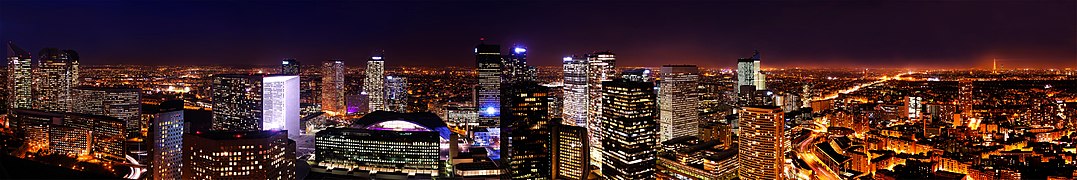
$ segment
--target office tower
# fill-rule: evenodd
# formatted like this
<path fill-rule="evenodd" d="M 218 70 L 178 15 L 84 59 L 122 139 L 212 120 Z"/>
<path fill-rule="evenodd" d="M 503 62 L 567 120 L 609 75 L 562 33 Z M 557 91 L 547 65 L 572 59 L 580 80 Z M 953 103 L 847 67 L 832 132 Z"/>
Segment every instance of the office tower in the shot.
<path fill-rule="evenodd" d="M 561 83 L 553 83 L 549 84 L 542 84 L 542 86 L 546 87 L 549 93 L 548 97 L 549 101 L 549 114 L 551 119 L 557 118 L 558 119 L 562 118 L 563 114 L 562 111 L 564 95 L 563 93 L 564 85 Z M 564 120 L 558 120 L 558 122 L 551 122 L 551 124 L 562 124 Z"/>
<path fill-rule="evenodd" d="M 627 70 L 622 72 L 620 76 L 620 78 L 630 81 L 650 81 L 652 77 L 651 72 L 650 70 L 646 69 L 630 69 L 632 70 Z"/>
<path fill-rule="evenodd" d="M 401 113 L 385 111 L 375 111 L 355 121 L 351 128 L 328 128 L 318 132 L 315 136 L 315 162 L 312 166 L 312 172 L 323 173 L 327 170 L 340 171 L 340 169 L 350 170 L 349 174 L 367 176 L 358 179 L 373 179 L 380 174 L 390 175 L 394 174 L 403 175 L 413 174 L 416 178 L 425 179 L 441 177 L 444 169 L 443 165 L 448 158 L 448 146 L 442 147 L 441 144 L 448 144 L 452 133 L 441 119 L 431 113 Z"/>
<path fill-rule="evenodd" d="M 112 117 L 96 115 L 45 111 L 41 110 L 19 109 L 11 109 L 9 119 L 16 128 L 18 133 L 25 135 L 20 137 L 26 137 L 27 152 L 37 152 L 42 151 L 72 157 L 90 157 L 107 163 L 121 163 L 125 160 L 124 145 L 126 141 L 125 130 L 125 121 Z"/>
<path fill-rule="evenodd" d="M 39 52 L 39 61 L 38 67 L 34 81 L 35 81 L 33 93 L 34 97 L 33 105 L 35 109 L 57 112 L 70 112 L 70 97 L 71 89 L 77 84 L 78 62 L 78 56 L 73 50 L 62 50 L 55 48 L 45 48 Z"/>
<path fill-rule="evenodd" d="M 655 119 L 656 96 L 654 92 L 654 83 L 647 81 L 629 81 L 622 78 L 610 81 L 603 82 L 603 102 L 604 100 L 602 127 L 606 138 L 602 140 L 603 154 L 601 173 L 608 179 L 654 179 L 656 162 L 656 151 L 658 123 Z"/>
<path fill-rule="evenodd" d="M 8 45 L 9 48 L 7 70 L 8 75 L 7 82 L 7 88 L 9 92 L 7 96 L 8 106 L 9 109 L 17 109 L 15 108 L 27 109 L 32 108 L 33 97 L 31 92 L 33 83 L 33 74 L 31 61 L 32 59 L 31 54 L 23 49 L 14 44 L 14 42 L 9 42 Z"/>
<path fill-rule="evenodd" d="M 503 58 L 503 74 L 505 83 L 511 83 L 527 81 L 532 81 L 536 80 L 536 68 L 532 66 L 528 66 L 526 58 L 527 49 L 521 46 L 516 46 L 513 50 L 510 56 Z"/>
<path fill-rule="evenodd" d="M 781 106 L 784 112 L 791 112 L 799 109 L 802 105 L 802 99 L 795 93 L 782 93 L 778 96 L 775 96 L 775 102 L 780 106 Z"/>
<path fill-rule="evenodd" d="M 475 54 L 478 76 L 478 86 L 476 87 L 477 99 L 476 103 L 479 111 L 479 127 L 498 127 L 500 122 L 500 88 L 502 81 L 502 69 L 500 50 L 500 46 L 496 45 L 489 45 L 481 43 L 475 47 Z"/>
<path fill-rule="evenodd" d="M 387 106 L 387 110 L 391 111 L 400 112 L 405 112 L 407 107 L 408 102 L 407 85 L 407 78 L 398 76 L 387 76 L 385 83 L 385 91 Z"/>
<path fill-rule="evenodd" d="M 142 112 L 141 103 L 141 90 L 136 88 L 115 88 L 95 87 L 81 86 L 74 89 L 72 95 L 72 112 L 77 113 L 108 116 L 124 120 L 127 128 L 126 132 L 133 133 L 128 137 L 137 137 L 132 134 L 139 134 L 143 126 L 140 124 Z"/>
<path fill-rule="evenodd" d="M 345 110 L 344 94 L 345 96 L 344 87 L 344 65 L 342 60 L 330 60 L 323 62 L 321 90 L 321 103 L 322 111 L 331 112 L 330 114 L 343 114 Z"/>
<path fill-rule="evenodd" d="M 367 67 L 365 70 L 365 78 L 363 84 L 363 92 L 367 92 L 369 103 L 368 101 L 369 111 L 388 110 L 385 85 L 386 85 L 386 78 L 384 74 L 384 65 L 383 54 L 379 53 L 370 58 L 367 62 Z"/>
<path fill-rule="evenodd" d="M 741 86 L 754 86 L 756 90 L 766 90 L 765 81 L 765 76 L 761 73 L 760 56 L 759 51 L 754 51 L 753 57 L 749 58 L 742 58 L 738 59 L 737 68 L 737 83 L 735 87 L 738 94 L 745 89 Z"/>
<path fill-rule="evenodd" d="M 279 74 L 288 75 L 296 75 L 296 76 L 300 75 L 300 71 L 301 65 L 296 59 L 292 58 L 287 58 L 283 60 L 282 59 L 281 73 Z"/>
<path fill-rule="evenodd" d="M 562 116 L 563 120 L 562 124 L 579 126 L 583 127 L 587 127 L 587 107 L 589 102 L 587 72 L 588 64 L 586 60 L 579 57 L 565 57 L 563 60 L 563 91 Z"/>
<path fill-rule="evenodd" d="M 659 99 L 660 119 L 660 141 L 666 141 L 677 137 L 686 136 L 694 136 L 698 134 L 699 116 L 698 106 L 700 97 L 696 90 L 698 85 L 699 73 L 698 67 L 694 65 L 664 65 L 661 69 L 661 78 Z"/>
<path fill-rule="evenodd" d="M 601 129 L 603 108 L 602 99 L 602 83 L 617 76 L 615 66 L 616 59 L 615 54 L 610 51 L 605 51 L 601 52 L 597 52 L 585 55 L 588 64 L 587 75 L 588 94 L 587 117 L 591 147 L 592 163 L 598 166 L 602 161 L 601 155 L 603 146 L 600 145 L 604 136 Z"/>
<path fill-rule="evenodd" d="M 301 132 L 300 123 L 300 80 L 298 76 L 290 75 L 272 75 L 263 77 L 262 103 L 263 105 L 261 130 L 288 130 L 290 137 L 298 136 Z"/>
<path fill-rule="evenodd" d="M 295 163 L 296 159 L 294 143 L 287 138 L 288 131 L 253 131 L 239 132 L 211 131 L 205 132 L 198 131 L 191 133 L 183 134 L 183 150 L 182 179 L 282 179 L 287 180 L 296 179 Z"/>
<path fill-rule="evenodd" d="M 551 127 L 552 131 L 551 142 L 552 170 L 554 174 L 551 179 L 580 180 L 585 180 L 590 172 L 589 153 L 587 134 L 587 129 L 583 127 L 571 125 L 560 124 L 556 124 Z"/>
<path fill-rule="evenodd" d="M 958 102 L 960 109 L 961 113 L 960 113 L 963 118 L 970 118 L 973 114 L 973 107 L 974 103 L 973 94 L 974 88 L 972 79 L 963 79 L 959 81 L 959 91 Z"/>
<path fill-rule="evenodd" d="M 213 92 L 212 101 L 212 120 L 211 129 L 218 131 L 256 131 L 262 129 L 263 99 L 263 80 L 261 75 L 220 74 L 213 77 L 212 92 Z"/>
<path fill-rule="evenodd" d="M 783 145 L 785 143 L 784 134 L 784 114 L 779 106 L 750 106 L 748 107 L 742 107 L 739 111 L 739 128 L 739 159 L 740 169 L 737 171 L 741 179 L 781 179 L 784 160 L 783 154 L 784 150 Z"/>
<path fill-rule="evenodd" d="M 314 71 L 319 73 L 317 74 L 313 74 L 301 75 L 300 78 L 301 87 L 300 85 L 301 111 L 301 116 L 305 117 L 312 114 L 318 113 L 322 113 L 321 105 L 322 101 L 321 86 L 321 82 L 322 76 L 320 75 L 320 71 Z"/>
<path fill-rule="evenodd" d="M 297 76 L 274 75 L 250 75 L 223 74 L 213 76 L 213 113 L 212 130 L 221 131 L 248 131 L 271 130 L 291 130 L 295 136 L 300 132 L 299 123 L 299 80 Z"/>
<path fill-rule="evenodd" d="M 508 132 L 508 135 L 502 134 L 502 154 L 508 154 L 501 156 L 508 162 L 509 168 L 508 176 L 512 179 L 549 179 L 551 175 L 550 142 L 550 120 L 548 112 L 549 102 L 547 88 L 533 81 L 522 81 L 502 86 L 502 132 Z M 507 142 L 510 146 L 504 146 Z"/>
<path fill-rule="evenodd" d="M 183 100 L 172 100 L 161 103 L 159 111 L 149 126 L 149 136 L 152 146 L 151 152 L 152 160 L 150 164 L 151 174 L 154 179 L 159 179 L 163 180 L 170 179 L 181 179 L 182 158 L 184 123 L 184 104 Z"/>

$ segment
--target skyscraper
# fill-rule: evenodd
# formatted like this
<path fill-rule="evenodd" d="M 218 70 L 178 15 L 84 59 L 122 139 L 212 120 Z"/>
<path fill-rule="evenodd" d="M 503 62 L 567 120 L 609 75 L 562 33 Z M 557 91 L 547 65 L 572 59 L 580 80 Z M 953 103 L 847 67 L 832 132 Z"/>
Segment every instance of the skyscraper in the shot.
<path fill-rule="evenodd" d="M 500 88 L 502 81 L 502 70 L 500 46 L 496 45 L 490 45 L 481 43 L 475 47 L 475 54 L 478 76 L 478 85 L 476 88 L 476 103 L 479 109 L 479 127 L 498 127 L 500 123 Z"/>
<path fill-rule="evenodd" d="M 737 171 L 741 179 L 781 179 L 784 159 L 783 155 L 784 133 L 784 114 L 781 108 L 776 106 L 751 106 L 747 107 L 742 107 L 739 111 L 740 116 L 738 121 L 740 129 L 739 138 L 739 159 L 740 169 Z"/>
<path fill-rule="evenodd" d="M 626 180 L 631 179 L 654 179 L 657 154 L 657 121 L 655 121 L 655 96 L 652 82 L 642 81 L 630 81 L 623 79 L 603 82 L 603 110 L 602 129 L 606 135 L 602 142 L 603 147 L 602 174 L 608 179 Z"/>
<path fill-rule="evenodd" d="M 367 67 L 365 70 L 365 78 L 363 84 L 363 92 L 366 92 L 368 96 L 368 104 L 370 112 L 380 110 L 388 110 L 385 93 L 386 93 L 385 86 L 386 82 L 386 78 L 384 74 L 384 59 L 383 53 L 378 52 L 367 61 Z"/>
<path fill-rule="evenodd" d="M 114 88 L 96 87 L 80 86 L 73 90 L 73 102 L 72 111 L 76 113 L 109 116 L 125 121 L 125 125 L 128 129 L 126 131 L 133 134 L 138 134 L 143 126 L 140 124 L 142 112 L 141 103 L 141 89 L 133 88 Z M 129 135 L 128 137 L 137 137 Z"/>
<path fill-rule="evenodd" d="M 300 75 L 301 71 L 300 73 L 301 64 L 293 58 L 287 58 L 282 61 L 281 72 L 281 74 L 288 75 Z"/>
<path fill-rule="evenodd" d="M 331 60 L 327 61 L 324 61 L 322 65 L 321 102 L 322 111 L 331 112 L 337 114 L 343 114 L 346 110 L 344 96 L 345 96 L 344 87 L 344 65 L 342 60 Z"/>
<path fill-rule="evenodd" d="M 581 180 L 585 180 L 590 172 L 590 160 L 587 136 L 587 128 L 573 125 L 556 124 L 551 127 L 552 131 L 551 136 L 551 154 L 553 163 L 552 166 L 553 175 L 552 179 Z"/>
<path fill-rule="evenodd" d="M 78 72 L 78 55 L 72 50 L 62 50 L 55 48 L 45 48 L 39 52 L 39 64 L 34 81 L 35 81 L 33 93 L 35 100 L 33 106 L 37 109 L 56 112 L 70 112 L 71 90 L 77 84 Z"/>
<path fill-rule="evenodd" d="M 298 135 L 300 130 L 299 123 L 299 80 L 298 76 L 272 75 L 247 75 L 223 74 L 214 76 L 213 87 L 213 113 L 212 130 L 223 131 L 248 131 L 271 130 L 286 130 L 295 131 L 293 135 Z"/>
<path fill-rule="evenodd" d="M 587 121 L 589 132 L 589 138 L 591 145 L 592 164 L 597 166 L 603 162 L 602 149 L 602 140 L 605 136 L 603 135 L 602 124 L 603 102 L 602 98 L 603 94 L 602 82 L 607 81 L 613 78 L 617 75 L 615 67 L 615 54 L 610 51 L 604 51 L 585 55 L 587 59 L 588 66 L 587 71 L 587 92 L 588 96 L 587 101 Z"/>
<path fill-rule="evenodd" d="M 162 180 L 171 179 L 177 179 L 181 178 L 182 158 L 184 123 L 184 104 L 182 100 L 174 100 L 161 103 L 160 111 L 152 121 L 149 130 L 149 136 L 152 146 L 151 152 L 152 160 L 150 164 L 153 178 Z"/>
<path fill-rule="evenodd" d="M 589 102 L 587 71 L 588 65 L 586 60 L 579 57 L 563 57 L 563 91 L 562 116 L 563 124 L 587 127 L 587 107 Z"/>
<path fill-rule="evenodd" d="M 760 69 L 760 55 L 759 51 L 754 51 L 753 57 L 749 58 L 742 58 L 738 59 L 737 68 L 737 83 L 735 87 L 736 93 L 740 94 L 744 86 L 754 86 L 756 90 L 766 90 L 765 82 L 765 78 Z"/>
<path fill-rule="evenodd" d="M 27 109 L 32 108 L 33 97 L 31 92 L 33 83 L 33 74 L 31 61 L 32 59 L 31 54 L 23 49 L 14 44 L 14 42 L 8 42 L 9 52 L 8 51 L 7 77 L 7 88 L 9 92 L 7 96 L 8 108 L 13 109 L 18 108 Z"/>
<path fill-rule="evenodd" d="M 288 130 L 290 137 L 298 136 L 301 132 L 300 121 L 300 77 L 292 75 L 271 75 L 263 77 L 262 93 L 263 105 L 261 130 Z"/>
<path fill-rule="evenodd" d="M 513 48 L 510 56 L 503 58 L 503 74 L 505 83 L 510 83 L 526 81 L 532 81 L 536 79 L 536 71 L 535 67 L 527 65 L 527 58 L 526 60 L 527 49 L 521 46 L 518 46 Z"/>
<path fill-rule="evenodd" d="M 218 131 L 256 131 L 262 129 L 263 99 L 263 80 L 261 75 L 218 74 L 213 76 L 212 95 L 212 120 L 211 129 Z"/>
<path fill-rule="evenodd" d="M 664 65 L 661 69 L 661 81 L 659 91 L 660 127 L 660 141 L 663 142 L 677 137 L 686 136 L 694 136 L 698 135 L 699 115 L 698 107 L 700 98 L 696 90 L 698 85 L 699 73 L 698 67 L 694 65 Z"/>
<path fill-rule="evenodd" d="M 398 76 L 387 76 L 385 83 L 386 86 L 385 91 L 387 106 L 387 110 L 391 111 L 400 112 L 405 112 L 407 108 L 409 94 L 408 96 L 407 91 L 407 78 Z"/>
<path fill-rule="evenodd" d="M 296 179 L 295 163 L 296 159 L 294 143 L 287 138 L 287 131 L 259 131 L 237 132 L 214 131 L 204 132 L 197 131 L 183 136 L 183 164 L 182 179 L 278 179 L 287 180 Z"/>
<path fill-rule="evenodd" d="M 502 134 L 502 144 L 511 143 L 507 146 L 501 145 L 503 155 L 502 158 L 508 161 L 509 171 L 508 175 L 512 179 L 550 179 L 551 173 L 550 144 L 550 120 L 548 112 L 549 102 L 547 88 L 533 81 L 522 81 L 505 85 L 502 89 L 502 108 L 502 131 L 509 134 Z"/>

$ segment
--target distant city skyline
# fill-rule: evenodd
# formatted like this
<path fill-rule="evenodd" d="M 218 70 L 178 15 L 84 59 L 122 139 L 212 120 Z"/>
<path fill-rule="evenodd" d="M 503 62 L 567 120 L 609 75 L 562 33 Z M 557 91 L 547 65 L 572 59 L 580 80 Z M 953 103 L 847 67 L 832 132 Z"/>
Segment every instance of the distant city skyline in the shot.
<path fill-rule="evenodd" d="M 484 36 L 488 43 L 511 47 L 521 45 L 528 47 L 529 65 L 554 66 L 565 56 L 609 50 L 619 54 L 619 65 L 656 67 L 665 64 L 696 64 L 702 67 L 734 67 L 735 60 L 756 49 L 766 54 L 768 67 L 991 67 L 991 60 L 997 58 L 1003 66 L 1012 68 L 1077 67 L 1077 11 L 1077 1 L 919 2 L 642 2 L 619 3 L 591 2 L 531 2 L 507 3 L 486 1 L 389 3 L 385 2 L 187 2 L 169 1 L 157 2 L 95 1 L 87 2 L 51 1 L 2 1 L 0 7 L 0 40 L 15 42 L 35 55 L 41 48 L 54 47 L 80 50 L 83 64 L 195 64 L 273 64 L 284 58 L 295 58 L 304 64 L 313 64 L 330 59 L 341 59 L 350 65 L 362 65 L 370 51 L 383 48 L 392 59 L 389 66 L 466 66 L 474 64 L 471 49 Z M 562 13 L 585 9 L 592 13 Z"/>

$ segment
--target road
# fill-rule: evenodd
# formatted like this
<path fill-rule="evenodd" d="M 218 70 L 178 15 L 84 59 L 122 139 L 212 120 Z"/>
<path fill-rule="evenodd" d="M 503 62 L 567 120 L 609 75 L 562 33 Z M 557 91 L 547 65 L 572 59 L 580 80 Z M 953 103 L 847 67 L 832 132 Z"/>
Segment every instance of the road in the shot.
<path fill-rule="evenodd" d="M 808 138 L 798 144 L 797 151 L 797 156 L 806 162 L 815 174 L 815 178 L 830 180 L 835 180 L 840 179 L 838 173 L 833 171 L 838 167 L 829 167 L 811 152 L 817 142 L 823 142 L 823 137 L 826 133 L 826 129 L 827 125 L 817 119 L 814 123 L 814 128 Z M 883 83 L 892 80 L 901 80 L 906 75 L 912 74 L 914 72 L 905 72 L 892 76 L 885 76 L 875 81 L 865 83 L 842 90 L 839 91 L 820 99 L 814 99 L 817 100 L 829 100 L 837 98 L 841 94 L 851 93 L 859 90 L 862 88 L 872 86 L 876 84 Z"/>

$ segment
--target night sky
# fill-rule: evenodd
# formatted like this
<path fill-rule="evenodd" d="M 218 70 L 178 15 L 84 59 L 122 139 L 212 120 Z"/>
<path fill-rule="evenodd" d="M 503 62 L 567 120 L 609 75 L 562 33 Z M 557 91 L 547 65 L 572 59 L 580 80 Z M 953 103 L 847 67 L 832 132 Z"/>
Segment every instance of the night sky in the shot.
<path fill-rule="evenodd" d="M 562 56 L 609 49 L 618 54 L 618 66 L 656 66 L 664 64 L 696 64 L 706 67 L 733 67 L 738 57 L 750 56 L 753 49 L 762 50 L 764 67 L 989 67 L 992 57 L 1009 67 L 1077 67 L 1077 1 L 1001 1 L 983 2 L 925 1 L 905 2 L 883 1 L 777 1 L 757 2 L 735 1 L 710 2 L 692 1 L 575 2 L 493 1 L 337 1 L 315 2 L 272 1 L 23 1 L 0 0 L 0 40 L 14 42 L 35 53 L 46 46 L 78 50 L 83 64 L 277 64 L 282 58 L 293 57 L 308 65 L 331 58 L 344 59 L 347 65 L 361 65 L 374 49 L 385 49 L 388 66 L 474 66 L 473 47 L 485 36 L 488 43 L 501 44 L 505 50 L 516 43 L 529 49 L 529 63 L 533 65 L 559 65 Z"/>

